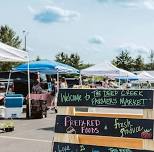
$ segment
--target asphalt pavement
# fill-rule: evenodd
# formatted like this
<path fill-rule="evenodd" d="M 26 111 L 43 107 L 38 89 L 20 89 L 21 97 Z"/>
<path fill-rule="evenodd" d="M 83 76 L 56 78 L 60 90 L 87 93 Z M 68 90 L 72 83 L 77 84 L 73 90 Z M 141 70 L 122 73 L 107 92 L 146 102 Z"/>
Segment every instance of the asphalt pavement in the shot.
<path fill-rule="evenodd" d="M 25 117 L 23 114 L 23 119 L 20 119 L 14 120 L 15 124 L 15 130 L 12 132 L 4 133 L 0 133 L 0 152 L 51 152 L 53 138 L 54 134 L 55 116 L 56 116 L 53 111 L 49 111 L 47 117 L 48 118 L 36 119 L 25 119 Z M 8 120 L 0 120 L 0 122 L 3 122 Z"/>

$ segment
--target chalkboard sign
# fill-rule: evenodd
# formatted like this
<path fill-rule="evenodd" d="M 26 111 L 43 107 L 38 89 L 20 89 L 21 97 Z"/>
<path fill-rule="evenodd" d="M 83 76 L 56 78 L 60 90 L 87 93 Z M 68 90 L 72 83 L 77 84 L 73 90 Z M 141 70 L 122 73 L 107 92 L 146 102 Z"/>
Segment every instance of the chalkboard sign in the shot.
<path fill-rule="evenodd" d="M 94 89 L 60 89 L 58 96 L 58 106 L 79 106 L 98 107 L 105 107 L 124 108 L 130 108 L 149 109 L 153 109 L 153 91 L 151 90 L 114 90 Z"/>
<path fill-rule="evenodd" d="M 131 149 L 125 148 L 109 147 L 100 146 L 88 145 L 78 144 L 62 143 L 56 142 L 54 143 L 53 152 L 153 152 L 151 151 L 147 150 L 143 150 Z"/>
<path fill-rule="evenodd" d="M 78 134 L 90 135 L 107 136 L 121 137 L 138 138 L 149 139 L 153 139 L 153 120 L 141 119 L 135 119 L 121 118 L 117 118 L 97 117 L 77 116 L 61 115 L 57 115 L 56 119 L 55 132 L 58 133 Z"/>

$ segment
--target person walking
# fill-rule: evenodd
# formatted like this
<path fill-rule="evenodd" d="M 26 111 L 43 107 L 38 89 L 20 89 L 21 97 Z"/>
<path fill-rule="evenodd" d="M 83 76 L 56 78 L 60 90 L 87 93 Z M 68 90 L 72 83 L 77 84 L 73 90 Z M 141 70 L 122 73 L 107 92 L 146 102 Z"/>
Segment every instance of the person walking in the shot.
<path fill-rule="evenodd" d="M 51 92 L 50 92 L 52 100 L 51 98 L 52 102 L 51 103 L 51 108 L 49 109 L 54 110 L 55 110 L 55 113 L 57 113 L 57 88 L 56 81 L 54 78 L 51 82 L 52 86 L 51 84 Z"/>

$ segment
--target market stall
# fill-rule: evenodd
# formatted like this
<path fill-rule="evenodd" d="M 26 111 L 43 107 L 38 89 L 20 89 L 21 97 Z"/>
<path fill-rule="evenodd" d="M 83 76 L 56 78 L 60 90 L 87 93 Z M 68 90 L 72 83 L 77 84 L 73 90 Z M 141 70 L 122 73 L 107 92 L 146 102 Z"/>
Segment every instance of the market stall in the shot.
<path fill-rule="evenodd" d="M 51 75 L 56 74 L 57 76 L 57 90 L 59 90 L 59 74 L 79 74 L 79 70 L 76 69 L 68 65 L 53 61 L 46 60 L 42 60 L 40 61 L 35 61 L 31 62 L 28 64 L 22 64 L 12 70 L 15 71 L 27 71 L 29 69 L 30 72 L 37 72 L 46 74 Z M 26 99 L 30 100 L 27 106 L 29 107 L 29 111 L 31 112 L 32 106 L 31 105 L 31 100 L 40 101 L 46 101 L 47 103 L 48 104 L 52 102 L 47 100 L 52 98 L 49 96 L 48 92 L 44 92 L 43 94 L 28 94 L 28 98 Z M 29 115 L 29 117 L 31 117 L 31 113 Z M 31 92 L 30 89 L 29 92 Z M 30 85 L 30 82 L 29 83 Z"/>
<path fill-rule="evenodd" d="M 103 62 L 98 64 L 97 64 L 85 69 L 81 70 L 81 74 L 83 75 L 90 76 L 101 76 L 116 77 L 136 77 L 136 75 L 126 70 L 118 68 L 112 64 L 108 62 Z"/>
<path fill-rule="evenodd" d="M 119 83 L 119 87 L 120 85 L 120 81 L 124 79 L 127 81 L 130 79 L 135 79 L 135 80 L 139 78 L 134 74 L 126 70 L 119 68 L 118 68 L 112 64 L 108 62 L 103 62 L 98 64 L 97 64 L 85 69 L 81 70 L 81 75 L 88 76 L 93 76 L 93 80 L 95 76 L 100 76 L 107 77 L 113 79 L 118 79 Z"/>
<path fill-rule="evenodd" d="M 21 50 L 5 44 L 1 42 L 0 43 L 0 61 L 3 62 L 27 62 L 28 60 L 28 52 Z M 0 103 L 2 103 L 1 108 L 0 106 L 1 110 L 1 117 L 3 117 L 3 119 L 6 115 L 6 109 L 8 109 L 4 106 L 6 103 L 6 96 L 7 95 L 3 94 L 1 95 L 0 96 Z M 10 115 L 12 115 L 11 112 Z M 14 111 L 14 106 L 13 109 Z"/>

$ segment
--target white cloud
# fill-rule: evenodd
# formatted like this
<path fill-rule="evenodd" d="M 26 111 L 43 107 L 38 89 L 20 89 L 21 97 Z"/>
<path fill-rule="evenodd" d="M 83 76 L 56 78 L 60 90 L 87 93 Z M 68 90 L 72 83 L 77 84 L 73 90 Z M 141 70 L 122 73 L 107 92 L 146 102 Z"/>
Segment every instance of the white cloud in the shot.
<path fill-rule="evenodd" d="M 149 53 L 149 49 L 145 47 L 136 45 L 137 44 L 130 43 L 126 43 L 122 45 L 115 50 L 119 51 L 126 50 L 132 54 L 135 54 L 133 55 L 138 54 L 145 54 Z"/>
<path fill-rule="evenodd" d="M 97 1 L 107 5 L 113 5 L 111 4 L 120 6 L 124 7 L 137 8 L 144 8 L 152 10 L 154 10 L 154 0 L 97 0 Z"/>
<path fill-rule="evenodd" d="M 73 21 L 79 19 L 80 15 L 78 12 L 69 10 L 66 10 L 59 7 L 53 6 L 48 6 L 44 7 L 40 12 L 35 13 L 34 17 L 34 21 L 35 20 L 39 22 L 44 23 L 48 24 L 46 23 L 60 22 L 64 22 Z M 31 11 L 33 10 L 29 7 L 29 8 Z"/>
<path fill-rule="evenodd" d="M 98 35 L 96 35 L 94 36 L 90 38 L 89 38 L 88 42 L 89 40 L 89 43 L 96 44 L 104 44 L 104 40 L 102 36 Z"/>

